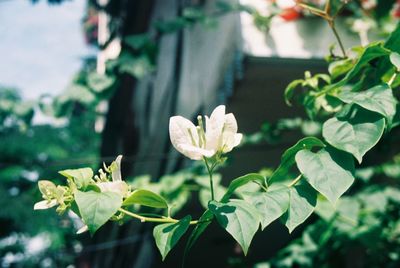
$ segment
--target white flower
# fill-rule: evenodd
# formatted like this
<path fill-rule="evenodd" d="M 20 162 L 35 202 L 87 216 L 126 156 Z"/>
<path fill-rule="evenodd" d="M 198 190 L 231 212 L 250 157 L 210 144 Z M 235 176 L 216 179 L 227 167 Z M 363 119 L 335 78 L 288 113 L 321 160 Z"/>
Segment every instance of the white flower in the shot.
<path fill-rule="evenodd" d="M 198 117 L 199 124 L 197 127 L 189 120 L 181 116 L 175 116 L 170 118 L 169 131 L 172 144 L 178 151 L 193 160 L 199 160 L 205 157 L 211 157 L 218 153 L 225 153 L 230 152 L 233 148 L 239 144 L 242 138 L 242 134 L 236 132 L 238 129 L 236 120 L 233 113 L 225 114 L 225 105 L 221 105 L 216 107 L 209 118 L 205 115 L 205 129 L 204 131 L 202 117 Z"/>
<path fill-rule="evenodd" d="M 128 192 L 128 185 L 123 181 L 113 181 L 111 182 L 102 182 L 95 184 L 100 188 L 101 192 L 112 192 L 120 194 L 125 197 Z"/>
<path fill-rule="evenodd" d="M 120 194 L 123 196 L 125 196 L 128 194 L 129 188 L 126 182 L 122 181 L 121 172 L 121 163 L 122 155 L 119 155 L 116 159 L 110 166 L 112 177 L 112 181 L 106 182 L 101 182 L 96 184 L 100 189 L 103 192 L 112 192 Z"/>

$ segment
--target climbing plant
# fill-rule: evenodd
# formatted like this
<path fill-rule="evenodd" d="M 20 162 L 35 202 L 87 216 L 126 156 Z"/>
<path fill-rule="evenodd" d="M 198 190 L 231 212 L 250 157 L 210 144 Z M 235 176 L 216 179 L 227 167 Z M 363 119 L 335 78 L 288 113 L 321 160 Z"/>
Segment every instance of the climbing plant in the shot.
<path fill-rule="evenodd" d="M 155 223 L 153 234 L 163 260 L 186 232 L 190 232 L 185 251 L 186 255 L 211 222 L 215 221 L 237 241 L 246 256 L 252 240 L 257 231 L 265 229 L 274 221 L 280 218 L 290 233 L 312 215 L 316 208 L 318 200 L 323 200 L 328 208 L 347 201 L 342 197 L 355 181 L 355 167 L 363 162 L 363 158 L 385 136 L 390 135 L 391 131 L 399 125 L 398 102 L 393 90 L 399 86 L 400 58 L 400 26 L 396 28 L 384 42 L 375 42 L 363 47 L 358 47 L 347 50 L 342 43 L 334 23 L 340 8 L 327 1 L 323 9 L 305 4 L 301 6 L 326 20 L 331 27 L 341 49 L 341 55 L 330 55 L 329 74 L 313 75 L 307 71 L 304 79 L 295 80 L 285 89 L 285 99 L 289 105 L 296 103 L 303 106 L 310 118 L 322 121 L 322 137 L 305 137 L 286 150 L 282 156 L 280 165 L 269 174 L 261 173 L 251 173 L 232 179 L 227 187 L 220 186 L 215 172 L 227 159 L 230 151 L 241 143 L 242 138 L 234 114 L 226 114 L 224 106 L 217 106 L 210 116 L 198 116 L 196 125 L 181 116 L 175 116 L 170 119 L 170 136 L 172 144 L 180 153 L 197 162 L 208 178 L 178 174 L 161 179 L 160 183 L 151 183 L 145 180 L 131 184 L 122 179 L 120 170 L 122 157 L 118 156 L 109 166 L 105 165 L 96 175 L 91 168 L 69 169 L 58 172 L 65 178 L 66 184 L 57 185 L 51 181 L 38 181 L 43 200 L 35 204 L 35 209 L 47 209 L 53 207 L 61 214 L 70 210 L 82 219 L 83 224 L 79 232 L 88 230 L 92 235 L 108 221 L 116 221 L 122 223 L 131 218 L 144 223 Z M 202 189 L 198 195 L 205 207 L 204 213 L 198 218 L 188 214 L 182 218 L 175 218 L 174 214 L 185 201 L 184 187 L 189 185 Z M 137 40 L 131 40 L 135 46 L 139 46 Z M 342 212 L 338 206 L 338 216 Z"/>

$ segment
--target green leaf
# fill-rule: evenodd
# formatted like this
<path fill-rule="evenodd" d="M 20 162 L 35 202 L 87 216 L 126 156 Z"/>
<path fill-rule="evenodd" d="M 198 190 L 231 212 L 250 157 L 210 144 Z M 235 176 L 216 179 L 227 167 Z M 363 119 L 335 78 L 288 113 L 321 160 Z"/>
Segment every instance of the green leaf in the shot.
<path fill-rule="evenodd" d="M 347 83 L 353 78 L 357 76 L 364 67 L 368 65 L 371 61 L 381 57 L 387 56 L 391 53 L 390 52 L 387 48 L 383 47 L 382 43 L 378 42 L 377 42 L 370 44 L 364 51 L 354 66 L 347 74 L 343 79 L 336 83 L 329 86 L 327 86 L 331 89 L 336 88 L 343 86 Z M 329 91 L 328 87 L 326 90 Z"/>
<path fill-rule="evenodd" d="M 205 18 L 206 16 L 202 8 L 196 7 L 187 7 L 183 9 L 182 16 L 185 18 L 193 20 L 199 20 Z"/>
<path fill-rule="evenodd" d="M 291 168 L 295 162 L 295 156 L 298 151 L 305 149 L 309 150 L 315 147 L 323 147 L 326 145 L 322 141 L 317 138 L 313 137 L 308 137 L 302 139 L 283 153 L 280 164 L 269 179 L 268 182 L 271 183 L 275 181 L 285 180 Z"/>
<path fill-rule="evenodd" d="M 293 81 L 286 87 L 284 94 L 284 98 L 287 105 L 291 106 L 291 104 L 290 100 L 293 98 L 294 92 L 295 89 L 305 81 L 302 79 L 298 79 Z"/>
<path fill-rule="evenodd" d="M 316 191 L 307 183 L 305 183 L 298 185 L 293 186 L 295 187 L 290 187 L 289 194 L 289 208 L 283 217 L 283 220 L 290 233 L 299 225 L 305 221 L 312 213 L 316 205 L 317 197 Z"/>
<path fill-rule="evenodd" d="M 138 50 L 142 49 L 152 41 L 147 33 L 144 34 L 142 34 L 130 35 L 124 38 L 124 40 L 123 40 L 125 44 L 136 50 Z"/>
<path fill-rule="evenodd" d="M 186 256 L 200 236 L 206 229 L 212 221 L 214 217 L 213 213 L 209 210 L 207 209 L 200 218 L 199 217 L 198 223 L 195 227 L 190 236 L 185 247 L 184 256 L 184 261 L 186 257 Z"/>
<path fill-rule="evenodd" d="M 63 175 L 65 177 L 73 179 L 78 189 L 82 189 L 81 188 L 85 189 L 90 183 L 93 176 L 93 172 L 91 168 L 81 168 L 79 169 L 70 169 L 59 171 L 59 174 Z"/>
<path fill-rule="evenodd" d="M 389 125 L 390 125 L 396 112 L 397 101 L 393 94 L 392 90 L 389 85 L 383 84 L 374 87 L 365 91 L 360 92 L 342 91 L 337 97 L 344 102 L 350 104 L 357 104 L 362 107 L 366 109 L 371 111 L 376 112 L 386 117 Z"/>
<path fill-rule="evenodd" d="M 332 62 L 329 66 L 328 70 L 332 77 L 332 79 L 335 79 L 340 76 L 345 75 L 348 71 L 352 69 L 353 65 L 352 59 L 343 59 L 345 60 L 340 60 Z"/>
<path fill-rule="evenodd" d="M 261 223 L 262 229 L 265 229 L 268 225 L 281 216 L 288 210 L 289 204 L 289 188 L 284 187 L 273 191 L 261 192 L 249 192 L 243 193 L 245 200 L 251 203 L 257 209 L 261 216 Z"/>
<path fill-rule="evenodd" d="M 114 83 L 115 81 L 114 77 L 112 77 L 105 75 L 98 74 L 97 72 L 93 72 L 88 75 L 87 80 L 88 85 L 94 92 L 99 93 L 100 93 L 106 90 L 111 87 Z"/>
<path fill-rule="evenodd" d="M 364 155 L 367 152 L 378 143 L 384 131 L 385 125 L 385 121 L 383 117 L 377 113 L 371 112 L 353 104 L 353 107 L 347 114 L 340 118 L 336 117 L 330 119 L 323 124 L 322 134 L 327 142 L 338 149 L 348 152 L 354 155 L 360 164 Z"/>
<path fill-rule="evenodd" d="M 399 47 L 400 39 L 400 23 L 399 25 L 398 23 L 396 28 L 391 34 L 385 43 L 385 48 L 389 49 L 394 52 L 400 53 L 400 45 Z"/>
<path fill-rule="evenodd" d="M 156 208 L 168 208 L 168 204 L 166 200 L 161 196 L 153 192 L 147 190 L 141 189 L 137 189 L 128 197 L 124 200 L 123 205 L 124 206 L 135 204 Z"/>
<path fill-rule="evenodd" d="M 354 174 L 354 163 L 352 158 L 349 154 L 335 150 L 328 150 L 322 149 L 316 153 L 306 150 L 299 151 L 296 155 L 296 162 L 299 169 L 304 176 L 314 189 L 315 189 L 323 195 L 333 204 L 335 204 L 339 197 L 351 186 L 354 181 L 353 172 Z"/>
<path fill-rule="evenodd" d="M 224 195 L 221 200 L 221 202 L 226 202 L 232 195 L 236 189 L 252 181 L 258 181 L 262 183 L 264 182 L 264 178 L 262 175 L 255 173 L 251 173 L 237 178 L 232 181 L 229 186 L 227 191 Z"/>
<path fill-rule="evenodd" d="M 191 218 L 190 214 L 182 219 L 178 222 L 174 223 L 167 223 L 158 225 L 154 228 L 153 233 L 157 247 L 162 255 L 162 259 L 163 261 L 171 249 L 175 246 L 180 239 L 187 230 L 190 224 Z"/>
<path fill-rule="evenodd" d="M 395 52 L 392 52 L 390 55 L 390 60 L 393 65 L 397 68 L 397 71 L 400 71 L 400 54 Z"/>
<path fill-rule="evenodd" d="M 229 202 L 223 203 L 212 201 L 209 204 L 209 208 L 216 218 L 218 222 L 228 233 L 232 235 L 235 240 L 239 243 L 243 250 L 246 256 L 253 237 L 257 231 L 259 227 L 260 223 L 260 216 L 257 210 L 253 206 L 246 202 L 242 200 L 230 200 Z"/>
<path fill-rule="evenodd" d="M 80 84 L 74 83 L 76 84 L 72 84 L 65 90 L 66 91 L 55 100 L 61 104 L 75 101 L 81 103 L 89 105 L 93 103 L 96 99 L 96 95 L 88 88 L 87 87 Z"/>
<path fill-rule="evenodd" d="M 147 75 L 154 70 L 154 66 L 149 58 L 145 55 L 142 55 L 138 57 L 126 56 L 120 63 L 119 71 L 123 73 L 127 73 L 138 79 L 140 79 Z"/>
<path fill-rule="evenodd" d="M 76 203 L 79 209 L 80 214 L 84 222 L 88 227 L 91 234 L 93 234 L 113 216 L 117 212 L 120 207 L 122 203 L 122 196 L 116 193 L 112 192 L 97 192 L 93 191 L 83 192 L 77 190 L 74 194 Z"/>

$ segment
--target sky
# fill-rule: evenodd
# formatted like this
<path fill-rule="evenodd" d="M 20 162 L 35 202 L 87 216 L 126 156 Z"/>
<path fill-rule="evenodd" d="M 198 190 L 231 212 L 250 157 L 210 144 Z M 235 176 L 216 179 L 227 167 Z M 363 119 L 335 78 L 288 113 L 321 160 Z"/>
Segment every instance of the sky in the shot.
<path fill-rule="evenodd" d="M 86 0 L 78 0 L 66 1 L 59 5 L 49 5 L 46 0 L 40 0 L 38 4 L 33 4 L 28 0 L 0 0 L 0 85 L 17 87 L 25 99 L 34 99 L 43 94 L 56 95 L 66 88 L 76 72 L 81 68 L 82 58 L 94 54 L 93 50 L 86 46 L 81 28 L 81 22 L 86 4 Z"/>

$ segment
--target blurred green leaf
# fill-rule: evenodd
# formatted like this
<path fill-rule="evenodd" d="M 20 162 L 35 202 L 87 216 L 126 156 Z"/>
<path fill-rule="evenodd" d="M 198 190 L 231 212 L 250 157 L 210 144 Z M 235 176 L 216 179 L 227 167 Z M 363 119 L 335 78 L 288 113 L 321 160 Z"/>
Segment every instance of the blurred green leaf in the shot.
<path fill-rule="evenodd" d="M 63 175 L 65 177 L 73 179 L 78 189 L 85 189 L 90 183 L 93 177 L 93 170 L 90 168 L 81 168 L 79 169 L 70 169 L 59 171 L 59 174 Z"/>

